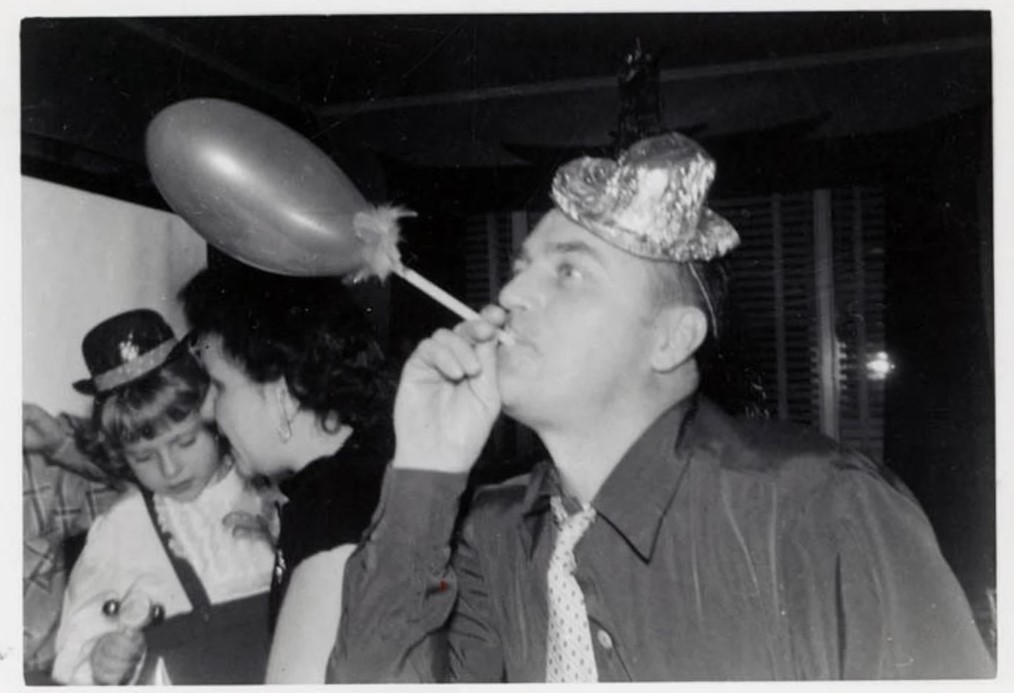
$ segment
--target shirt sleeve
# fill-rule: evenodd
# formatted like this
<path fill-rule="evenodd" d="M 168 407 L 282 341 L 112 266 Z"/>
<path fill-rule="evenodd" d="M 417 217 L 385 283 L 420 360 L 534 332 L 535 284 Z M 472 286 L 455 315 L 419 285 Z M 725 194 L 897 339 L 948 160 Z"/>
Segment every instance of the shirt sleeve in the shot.
<path fill-rule="evenodd" d="M 497 650 L 489 623 L 482 574 L 466 536 L 452 558 L 452 539 L 461 496 L 466 486 L 467 476 L 420 471 L 391 469 L 387 473 L 375 519 L 365 538 L 346 566 L 342 615 L 338 636 L 328 667 L 328 682 L 434 682 L 460 679 L 499 680 L 503 663 L 489 654 Z"/>
<path fill-rule="evenodd" d="M 112 533 L 105 528 L 107 518 L 99 517 L 90 530 L 88 540 L 74 568 L 65 594 L 56 645 L 56 657 L 53 669 L 53 678 L 60 683 L 86 685 L 94 684 L 90 661 L 91 653 L 100 636 L 117 628 L 115 620 L 104 615 L 102 609 L 105 600 L 119 597 L 110 568 L 115 551 Z"/>
<path fill-rule="evenodd" d="M 50 458 L 51 463 L 92 482 L 111 487 L 117 484 L 118 480 L 111 478 L 107 472 L 100 467 L 75 444 L 73 437 L 69 436 L 64 443 L 54 452 Z"/>
<path fill-rule="evenodd" d="M 829 647 L 840 679 L 923 679 L 978 678 L 995 676 L 995 666 L 978 631 L 963 590 L 941 554 L 930 523 L 915 500 L 900 483 L 893 484 L 865 470 L 839 471 L 829 493 L 816 500 L 812 507 L 823 506 L 830 522 L 815 521 L 816 512 L 808 516 L 813 525 L 825 527 L 812 537 L 835 548 L 832 579 L 835 603 L 836 647 Z"/>
<path fill-rule="evenodd" d="M 455 682 L 476 683 L 501 682 L 505 675 L 505 665 L 502 646 L 492 618 L 492 602 L 481 562 L 474 515 L 466 519 L 452 556 L 453 574 L 456 578 L 458 599 L 450 619 L 447 636 L 448 679 Z"/>
<path fill-rule="evenodd" d="M 179 605 L 164 598 L 172 592 L 180 591 L 170 587 L 176 578 L 156 574 L 150 570 L 151 558 L 136 554 L 137 543 L 150 541 L 154 548 L 158 539 L 148 524 L 144 525 L 140 539 L 130 540 L 126 535 L 137 531 L 139 517 L 147 521 L 139 496 L 124 500 L 130 506 L 118 506 L 95 520 L 88 534 L 87 542 L 71 573 L 65 594 L 56 641 L 56 657 L 51 676 L 60 683 L 94 685 L 90 659 L 93 649 L 102 636 L 119 628 L 118 619 L 103 614 L 103 604 L 110 599 L 124 600 L 130 594 L 154 595 L 155 600 L 165 604 L 167 617 L 179 612 Z M 135 678 L 141 667 L 134 671 Z"/>
<path fill-rule="evenodd" d="M 65 545 L 68 540 L 83 535 L 100 512 L 111 504 L 117 493 L 103 484 L 95 483 L 59 467 L 50 465 L 45 457 L 38 453 L 24 453 L 22 470 L 24 535 L 23 546 L 23 593 L 25 661 L 31 668 L 46 669 L 52 664 L 54 644 L 67 578 Z"/>

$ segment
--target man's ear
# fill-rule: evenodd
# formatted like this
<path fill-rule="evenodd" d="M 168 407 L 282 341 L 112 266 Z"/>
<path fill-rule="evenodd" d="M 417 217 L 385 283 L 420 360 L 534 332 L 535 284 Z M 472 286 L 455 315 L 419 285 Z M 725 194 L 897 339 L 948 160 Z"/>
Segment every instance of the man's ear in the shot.
<path fill-rule="evenodd" d="M 659 372 L 671 372 L 691 358 L 706 338 L 708 329 L 707 318 L 703 311 L 694 306 L 670 306 L 660 311 L 656 318 L 656 340 L 651 362 L 652 368 Z"/>

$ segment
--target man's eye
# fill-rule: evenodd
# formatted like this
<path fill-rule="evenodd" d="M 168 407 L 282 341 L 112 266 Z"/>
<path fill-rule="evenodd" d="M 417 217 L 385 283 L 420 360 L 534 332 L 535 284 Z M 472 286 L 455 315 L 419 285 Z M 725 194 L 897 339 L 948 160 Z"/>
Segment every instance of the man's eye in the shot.
<path fill-rule="evenodd" d="M 130 460 L 136 464 L 144 464 L 149 462 L 155 457 L 149 453 L 145 453 L 143 454 L 135 454 L 129 456 Z"/>
<path fill-rule="evenodd" d="M 559 277 L 567 279 L 581 276 L 580 269 L 569 263 L 560 263 L 557 268 L 557 273 Z"/>
<path fill-rule="evenodd" d="M 188 448 L 192 446 L 196 441 L 197 436 L 195 435 L 182 440 L 178 443 L 179 447 Z"/>

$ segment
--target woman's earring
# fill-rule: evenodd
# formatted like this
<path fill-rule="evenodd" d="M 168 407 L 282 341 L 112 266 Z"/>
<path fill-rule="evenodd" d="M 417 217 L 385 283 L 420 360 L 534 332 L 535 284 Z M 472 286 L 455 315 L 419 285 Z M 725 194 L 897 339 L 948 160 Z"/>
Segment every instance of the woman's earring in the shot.
<path fill-rule="evenodd" d="M 278 424 L 277 431 L 278 435 L 282 443 L 286 443 L 291 439 L 292 435 L 291 423 L 288 420 L 284 419 Z"/>
<path fill-rule="evenodd" d="M 209 426 L 217 449 L 219 452 L 220 457 L 224 458 L 229 456 L 231 452 L 231 445 L 229 440 L 220 431 L 216 424 L 210 424 Z"/>

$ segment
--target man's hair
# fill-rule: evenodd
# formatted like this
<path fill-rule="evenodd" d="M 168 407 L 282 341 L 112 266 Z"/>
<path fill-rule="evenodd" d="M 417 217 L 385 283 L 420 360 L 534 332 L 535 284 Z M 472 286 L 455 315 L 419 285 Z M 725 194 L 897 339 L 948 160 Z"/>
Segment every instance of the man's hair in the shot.
<path fill-rule="evenodd" d="M 283 378 L 291 394 L 302 408 L 314 412 L 324 430 L 335 432 L 342 423 L 377 434 L 386 425 L 395 384 L 368 319 L 340 282 L 330 279 L 281 277 L 243 268 L 224 268 L 199 272 L 180 292 L 184 313 L 195 335 L 218 335 L 224 352 L 253 382 L 268 383 Z"/>
<path fill-rule="evenodd" d="M 90 424 L 77 429 L 76 436 L 79 447 L 102 468 L 113 477 L 134 481 L 134 476 L 124 456 L 125 447 L 142 440 L 151 440 L 162 434 L 176 424 L 199 412 L 208 390 L 208 377 L 202 367 L 190 353 L 184 351 L 181 355 L 141 378 L 109 392 L 97 395 L 94 400 Z"/>
<path fill-rule="evenodd" d="M 674 305 L 691 305 L 700 309 L 707 317 L 710 335 L 719 335 L 727 286 L 727 274 L 724 266 L 718 259 L 708 262 L 683 262 L 649 261 L 649 270 L 651 277 L 651 295 L 652 307 L 657 310 Z"/>
<path fill-rule="evenodd" d="M 727 305 L 729 282 L 727 267 L 724 260 L 714 260 L 707 262 L 678 263 L 651 262 L 651 299 L 656 310 L 672 305 L 694 305 L 707 315 L 709 327 L 708 334 L 694 356 L 700 376 L 700 391 L 731 413 L 757 418 L 767 418 L 770 414 L 762 377 L 739 330 L 733 306 Z"/>
<path fill-rule="evenodd" d="M 668 306 L 689 305 L 699 308 L 707 318 L 708 328 L 705 338 L 694 354 L 694 360 L 703 385 L 714 379 L 713 372 L 721 356 L 718 337 L 724 332 L 723 323 L 724 307 L 728 281 L 726 268 L 722 260 L 713 260 L 706 262 L 681 262 L 649 261 L 651 301 L 653 310 L 661 310 Z"/>

